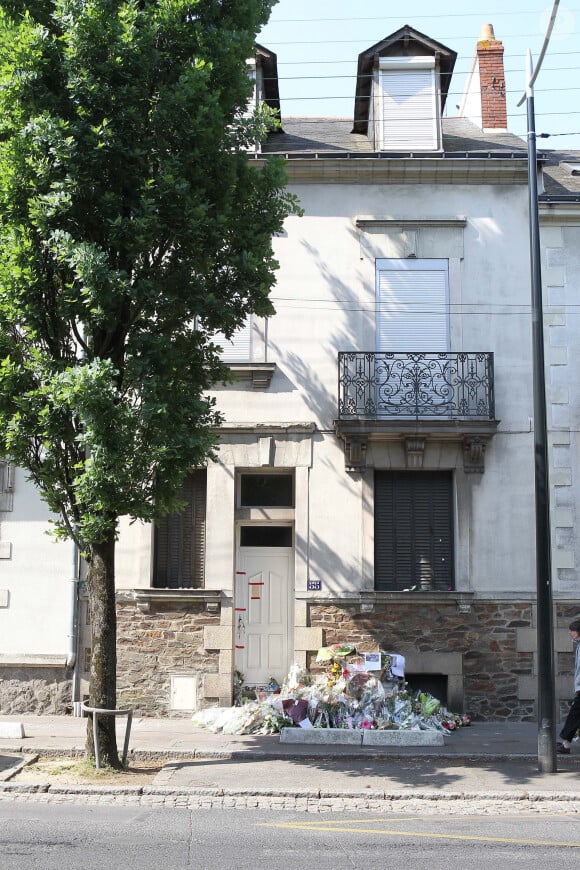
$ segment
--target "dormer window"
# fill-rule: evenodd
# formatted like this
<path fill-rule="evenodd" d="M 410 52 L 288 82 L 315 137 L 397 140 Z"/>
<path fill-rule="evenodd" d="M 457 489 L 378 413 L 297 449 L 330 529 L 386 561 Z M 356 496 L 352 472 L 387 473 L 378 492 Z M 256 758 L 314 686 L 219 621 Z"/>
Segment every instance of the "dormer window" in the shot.
<path fill-rule="evenodd" d="M 360 54 L 358 62 L 353 133 L 367 135 L 373 150 L 395 152 L 433 152 L 442 150 L 441 120 L 456 56 L 455 52 L 409 26 L 405 26 Z"/>
<path fill-rule="evenodd" d="M 255 57 L 247 59 L 246 64 L 248 77 L 253 84 L 253 95 L 249 102 L 246 117 L 253 115 L 254 111 L 263 103 L 273 110 L 278 120 L 280 120 L 280 104 L 277 65 L 277 55 L 260 45 L 255 44 Z M 261 151 L 261 144 L 256 142 L 255 151 Z M 277 133 L 279 128 L 275 128 Z"/>
<path fill-rule="evenodd" d="M 253 83 L 253 93 L 249 103 L 246 115 L 252 115 L 255 109 L 259 104 L 261 96 L 261 92 L 257 82 L 256 65 L 256 58 L 250 58 L 246 60 L 246 69 L 249 80 Z"/>
<path fill-rule="evenodd" d="M 440 120 L 438 108 L 438 89 L 436 85 L 435 58 L 415 55 L 412 57 L 379 57 L 379 131 L 380 149 L 393 151 L 412 150 L 423 150 L 432 151 L 440 148 Z"/>

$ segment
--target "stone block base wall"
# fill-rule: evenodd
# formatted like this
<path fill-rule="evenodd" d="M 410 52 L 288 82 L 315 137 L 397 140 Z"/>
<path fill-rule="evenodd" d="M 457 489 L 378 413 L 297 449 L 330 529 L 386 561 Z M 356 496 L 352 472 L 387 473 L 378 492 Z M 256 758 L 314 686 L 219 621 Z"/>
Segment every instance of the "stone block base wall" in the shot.
<path fill-rule="evenodd" d="M 408 673 L 446 676 L 449 708 L 456 712 L 468 712 L 481 721 L 534 721 L 537 678 L 535 605 L 530 601 L 498 601 L 475 599 L 467 605 L 455 596 L 420 594 L 404 597 L 377 594 L 347 601 L 296 601 L 295 659 L 315 672 L 321 668 L 315 662 L 317 647 L 343 641 L 354 642 L 360 651 L 382 648 L 406 655 Z M 136 715 L 188 718 L 193 710 L 174 701 L 195 696 L 195 708 L 230 704 L 233 663 L 230 601 L 224 600 L 210 613 L 203 600 L 176 603 L 151 601 L 144 607 L 127 598 L 118 601 L 118 707 L 131 707 Z M 0 714 L 30 713 L 63 715 L 71 712 L 71 671 L 63 666 L 41 666 L 0 661 Z M 570 600 L 555 603 L 556 693 L 560 718 L 565 716 L 572 693 L 574 657 L 567 630 L 568 623 L 580 616 L 580 604 Z"/>
<path fill-rule="evenodd" d="M 205 706 L 213 700 L 204 698 L 202 688 L 205 676 L 217 674 L 219 667 L 219 652 L 204 649 L 204 628 L 219 624 L 220 615 L 206 612 L 202 601 L 176 605 L 152 602 L 145 613 L 133 603 L 117 603 L 117 652 L 118 656 L 117 677 L 118 707 L 132 707 L 136 715 L 190 718 L 192 710 L 174 710 L 171 701 L 172 677 L 192 678 L 197 687 L 198 708 Z"/>
<path fill-rule="evenodd" d="M 374 604 L 309 604 L 309 625 L 322 629 L 325 645 L 345 641 L 354 642 L 361 651 L 379 648 L 404 654 L 414 673 L 432 674 L 438 671 L 448 676 L 448 703 L 453 712 L 468 712 L 481 721 L 535 721 L 536 668 L 535 653 L 535 614 L 532 602 L 474 601 L 467 607 L 460 608 L 453 596 L 447 602 L 442 595 L 435 602 L 419 596 L 415 599 L 381 601 L 378 595 Z M 565 699 L 572 691 L 573 657 L 571 650 L 559 652 L 557 660 L 557 686 Z M 580 612 L 580 606 L 559 603 L 556 607 L 557 649 L 566 650 L 565 626 Z M 311 652 L 306 662 L 315 670 L 315 653 Z M 565 712 L 566 705 L 562 702 L 561 709 Z"/>
<path fill-rule="evenodd" d="M 28 714 L 40 714 L 63 715 L 71 712 L 71 671 L 61 667 L 50 668 L 16 667 L 2 667 L 0 669 L 0 713 L 7 715 Z"/>

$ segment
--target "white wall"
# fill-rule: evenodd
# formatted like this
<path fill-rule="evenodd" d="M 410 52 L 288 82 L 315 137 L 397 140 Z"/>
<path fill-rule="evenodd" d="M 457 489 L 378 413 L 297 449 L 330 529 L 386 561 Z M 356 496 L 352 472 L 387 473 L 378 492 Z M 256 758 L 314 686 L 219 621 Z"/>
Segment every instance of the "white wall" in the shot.
<path fill-rule="evenodd" d="M 364 233 L 356 224 L 357 215 L 434 222 L 420 230 L 419 256 L 450 256 L 452 350 L 495 352 L 496 416 L 502 422 L 487 449 L 484 475 L 464 475 L 460 447 L 428 445 L 424 467 L 456 468 L 458 518 L 457 587 L 481 594 L 534 593 L 533 448 L 530 420 L 532 412 L 527 199 L 525 185 L 307 184 L 293 186 L 305 211 L 304 218 L 290 217 L 274 248 L 281 265 L 272 298 L 278 313 L 269 320 L 268 359 L 277 366 L 270 388 L 255 389 L 247 382 L 214 391 L 227 425 L 315 424 L 316 432 L 305 437 L 298 453 L 289 434 L 277 439 L 276 465 L 302 468 L 295 515 L 298 541 L 297 590 L 307 577 L 323 580 L 323 591 L 333 595 L 372 587 L 372 503 L 368 502 L 373 467 L 404 467 L 403 449 L 372 444 L 368 455 L 369 471 L 356 475 L 345 471 L 342 444 L 335 436 L 333 422 L 337 415 L 337 355 L 339 350 L 374 350 L 375 256 L 394 256 L 398 235 L 379 229 Z M 1 646 L 15 650 L 25 635 L 28 646 L 49 651 L 63 648 L 67 627 L 71 544 L 55 545 L 42 534 L 48 516 L 31 491 L 25 494 L 19 477 L 13 515 L 1 519 L 2 538 L 13 536 L 13 559 L 0 561 L 1 587 L 11 588 L 10 607 L 0 611 Z M 234 469 L 259 465 L 256 434 L 243 435 L 227 434 L 218 464 L 208 471 L 207 587 L 231 590 L 235 564 Z M 121 588 L 149 587 L 151 578 L 151 527 L 123 522 L 117 553 L 117 585 Z M 465 228 L 442 231 L 436 221 L 466 215 Z"/>
<path fill-rule="evenodd" d="M 419 257 L 454 256 L 450 266 L 452 350 L 495 352 L 496 416 L 501 423 L 486 452 L 486 472 L 482 475 L 463 475 L 461 450 L 426 453 L 425 467 L 457 467 L 457 483 L 465 488 L 457 501 L 470 515 L 460 517 L 463 535 L 458 575 L 465 590 L 483 593 L 534 592 L 533 454 L 530 314 L 529 309 L 529 255 L 526 188 L 521 185 L 425 185 L 309 184 L 293 186 L 305 211 L 304 218 L 289 217 L 284 235 L 274 241 L 280 268 L 273 299 L 278 314 L 270 319 L 268 358 L 278 365 L 269 389 L 252 391 L 251 386 L 216 391 L 219 406 L 230 423 L 313 421 L 322 433 L 315 441 L 310 482 L 310 576 L 322 579 L 324 592 L 354 591 L 368 585 L 368 562 L 374 558 L 364 513 L 362 476 L 345 472 L 342 446 L 332 431 L 337 412 L 337 355 L 339 350 L 374 350 L 375 256 L 394 256 L 395 236 L 379 227 L 367 233 L 356 227 L 356 216 L 432 221 L 466 215 L 466 227 L 460 231 L 422 228 Z M 404 451 L 372 445 L 366 460 L 377 467 L 404 466 Z"/>
<path fill-rule="evenodd" d="M 0 588 L 8 605 L 0 607 L 0 655 L 8 656 L 31 655 L 67 655 L 71 613 L 71 582 L 73 574 L 72 543 L 57 542 L 47 534 L 49 513 L 35 489 L 25 481 L 25 473 L 20 469 L 15 469 L 13 510 L 0 513 L 0 540 L 10 544 L 10 558 L 0 560 Z"/>
<path fill-rule="evenodd" d="M 578 533 L 578 521 L 580 517 L 580 493 L 578 472 L 580 460 L 580 387 L 578 374 L 580 370 L 580 320 L 578 305 L 580 294 L 580 212 L 577 205 L 559 217 L 557 206 L 540 207 L 545 342 L 548 428 L 550 432 L 550 483 L 552 534 L 552 556 L 554 591 L 556 596 L 578 598 L 580 594 L 580 579 L 578 573 L 580 562 L 580 539 Z"/>

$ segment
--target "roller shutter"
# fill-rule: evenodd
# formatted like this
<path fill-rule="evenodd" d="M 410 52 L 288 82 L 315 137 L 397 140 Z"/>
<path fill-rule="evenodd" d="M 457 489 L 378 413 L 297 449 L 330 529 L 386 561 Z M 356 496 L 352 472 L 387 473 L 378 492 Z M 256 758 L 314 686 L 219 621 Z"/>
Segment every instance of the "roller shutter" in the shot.
<path fill-rule="evenodd" d="M 214 342 L 222 347 L 221 358 L 224 362 L 230 363 L 241 362 L 251 362 L 253 358 L 252 338 L 253 326 L 253 318 L 250 314 L 245 322 L 234 334 L 231 339 L 227 339 L 222 333 L 216 333 L 213 339 Z"/>
<path fill-rule="evenodd" d="M 396 591 L 425 588 L 444 590 L 454 587 L 453 518 L 452 472 L 438 472 L 376 471 L 375 476 L 375 588 L 380 591 Z"/>
<path fill-rule="evenodd" d="M 403 259 L 377 259 L 376 265 L 377 335 L 377 351 L 398 352 L 445 352 L 449 350 L 448 262 L 444 259 L 407 260 Z"/>
<path fill-rule="evenodd" d="M 397 151 L 411 149 L 431 151 L 438 149 L 438 120 L 434 69 L 404 69 L 402 70 L 382 70 L 380 75 L 381 89 L 382 133 L 382 149 Z"/>
<path fill-rule="evenodd" d="M 206 470 L 197 470 L 187 477 L 182 487 L 181 496 L 187 505 L 182 512 L 169 515 L 158 521 L 155 531 L 154 587 L 161 588 L 201 588 L 204 582 L 206 506 Z"/>

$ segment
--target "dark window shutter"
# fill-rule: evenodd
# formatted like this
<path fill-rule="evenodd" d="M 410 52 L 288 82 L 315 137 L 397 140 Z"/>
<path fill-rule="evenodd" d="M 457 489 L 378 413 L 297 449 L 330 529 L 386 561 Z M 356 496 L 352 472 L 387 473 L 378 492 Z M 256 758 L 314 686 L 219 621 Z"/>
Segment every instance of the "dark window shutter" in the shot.
<path fill-rule="evenodd" d="M 193 509 L 192 567 L 193 585 L 197 587 L 203 587 L 204 583 L 205 567 L 206 516 L 206 501 L 207 479 L 205 470 L 197 472 L 197 477 L 192 499 Z"/>
<path fill-rule="evenodd" d="M 450 472 L 401 472 L 376 471 L 375 476 L 375 588 L 380 591 L 428 588 L 444 590 L 454 586 L 452 477 Z"/>
<path fill-rule="evenodd" d="M 205 551 L 206 499 L 206 470 L 197 470 L 187 477 L 182 487 L 181 497 L 187 504 L 182 512 L 169 515 L 159 520 L 156 525 L 155 534 L 154 587 L 161 588 L 181 588 L 202 587 L 204 582 Z"/>

